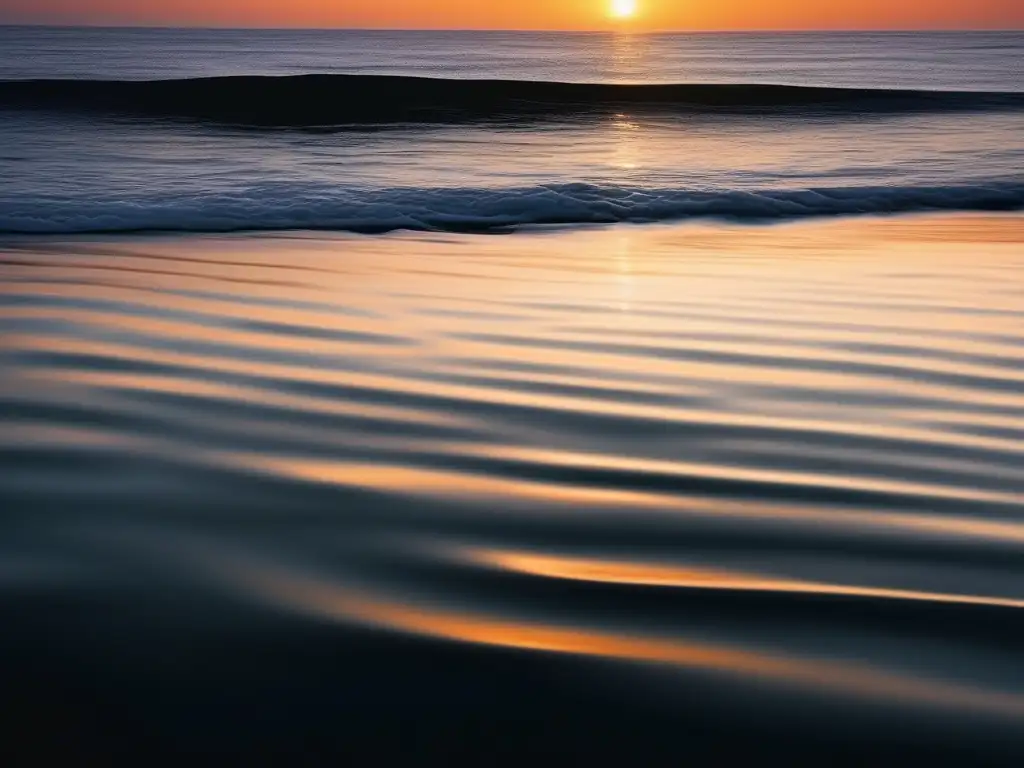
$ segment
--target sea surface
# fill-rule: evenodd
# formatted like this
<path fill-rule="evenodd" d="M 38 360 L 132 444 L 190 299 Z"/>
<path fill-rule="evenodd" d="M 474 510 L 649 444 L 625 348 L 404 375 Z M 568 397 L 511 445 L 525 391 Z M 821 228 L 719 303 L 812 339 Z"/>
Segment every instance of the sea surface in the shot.
<path fill-rule="evenodd" d="M 445 765 L 1022 765 L 1024 752 L 1024 33 L 685 35 L 83 29 L 0 28 L 0 758 L 4 765 Z"/>
<path fill-rule="evenodd" d="M 0 233 L 58 233 L 275 229 L 383 230 L 496 229 L 526 225 L 664 221 L 706 217 L 756 221 L 857 213 L 1020 209 L 1024 203 L 1024 33 L 704 35 L 118 30 L 47 29 L 0 27 Z M 57 94 L 43 84 L 8 81 L 72 79 L 78 84 Z M 558 83 L 604 84 L 603 89 L 550 91 Z M 281 76 L 328 75 L 315 85 Z M 186 80 L 169 89 L 141 81 Z M 506 80 L 476 89 L 464 80 Z M 255 84 L 243 78 L 254 74 L 278 78 Z M 430 77 L 442 82 L 411 82 L 398 77 Z M 666 90 L 645 91 L 642 84 L 659 84 Z M 226 77 L 210 86 L 196 79 Z"/>

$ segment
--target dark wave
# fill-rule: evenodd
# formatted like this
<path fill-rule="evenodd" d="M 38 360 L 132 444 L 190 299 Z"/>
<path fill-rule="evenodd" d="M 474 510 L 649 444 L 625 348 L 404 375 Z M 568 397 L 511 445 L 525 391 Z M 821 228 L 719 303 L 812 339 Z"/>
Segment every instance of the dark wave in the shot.
<path fill-rule="evenodd" d="M 140 115 L 195 118 L 244 124 L 289 126 L 408 121 L 441 121 L 494 118 L 562 116 L 627 108 L 640 111 L 753 113 L 772 112 L 801 114 L 810 111 L 862 114 L 1006 110 L 1024 110 L 1024 93 L 1004 92 L 895 90 L 752 84 L 588 84 L 530 81 L 444 79 L 367 75 L 305 75 L 284 77 L 242 76 L 153 81 L 61 80 L 0 81 L 0 105 L 110 111 Z"/>
<path fill-rule="evenodd" d="M 1024 209 L 1024 182 L 995 180 L 956 186 L 863 186 L 801 189 L 703 190 L 637 187 L 574 183 L 505 188 L 449 187 L 354 189 L 307 183 L 262 184 L 233 192 L 169 195 L 129 199 L 70 199 L 0 198 L 0 232 L 12 234 L 57 234 L 158 231 L 221 232 L 252 230 L 331 230 L 378 234 L 395 230 L 480 232 L 505 230 L 532 225 L 569 225 L 666 222 L 700 218 L 712 218 L 755 223 L 833 216 L 878 215 L 943 211 L 1015 211 Z"/>

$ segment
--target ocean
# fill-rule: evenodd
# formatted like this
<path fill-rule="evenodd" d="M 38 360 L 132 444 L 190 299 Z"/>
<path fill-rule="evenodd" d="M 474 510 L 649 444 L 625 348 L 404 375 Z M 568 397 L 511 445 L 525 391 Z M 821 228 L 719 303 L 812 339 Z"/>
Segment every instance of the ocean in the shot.
<path fill-rule="evenodd" d="M 207 30 L 0 27 L 0 658 L 5 692 L 0 747 L 6 765 L 217 762 L 286 765 L 708 765 L 1021 765 L 1024 747 L 1024 32 L 693 34 Z"/>
<path fill-rule="evenodd" d="M 122 93 L 109 83 L 79 83 L 75 92 L 52 94 L 39 83 L 30 88 L 0 85 L 0 137 L 6 182 L 0 195 L 0 233 L 72 233 L 161 230 L 212 231 L 267 229 L 387 230 L 488 229 L 526 225 L 665 221 L 707 216 L 739 220 L 864 213 L 1021 208 L 1024 198 L 1021 176 L 1024 117 L 1024 35 L 1016 33 L 645 36 L 589 34 L 278 32 L 139 30 L 26 30 L 8 27 L 0 31 L 0 80 L 53 79 L 124 81 L 225 77 L 212 92 L 160 90 L 150 84 Z M 334 74 L 318 88 L 294 81 L 252 84 L 238 77 Z M 544 92 L 544 82 L 619 84 L 617 90 Z M 465 79 L 513 80 L 528 87 L 504 97 L 498 83 L 466 93 Z M 701 85 L 698 93 L 659 95 L 636 87 L 652 83 Z M 388 76 L 447 78 L 444 93 L 424 93 L 429 84 L 381 79 Z M 144 109 L 148 122 L 125 116 L 130 107 Z M 484 104 L 485 115 L 466 113 L 466 104 Z M 777 85 L 813 87 L 822 91 L 771 89 Z M 83 102 L 103 112 L 66 109 Z M 353 86 L 345 75 L 371 78 Z M 736 84 L 766 87 L 735 92 Z"/>

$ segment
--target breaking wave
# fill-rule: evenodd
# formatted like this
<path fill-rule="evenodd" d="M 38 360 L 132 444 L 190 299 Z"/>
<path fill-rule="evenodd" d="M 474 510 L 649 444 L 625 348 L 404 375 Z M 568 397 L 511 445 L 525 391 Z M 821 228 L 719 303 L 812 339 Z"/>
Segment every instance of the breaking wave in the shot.
<path fill-rule="evenodd" d="M 823 188 L 707 191 L 570 183 L 508 188 L 422 187 L 347 189 L 325 184 L 266 183 L 235 192 L 165 194 L 135 199 L 74 199 L 62 196 L 32 196 L 0 198 L 0 232 L 11 234 L 57 234 L 162 231 L 207 232 L 309 229 L 377 233 L 399 230 L 438 231 L 498 231 L 533 225 L 565 225 L 666 222 L 697 218 L 713 218 L 755 223 L 828 216 L 877 215 L 942 211 L 1014 211 L 1024 209 L 1024 182 L 996 180 L 955 186 L 859 186 Z"/>

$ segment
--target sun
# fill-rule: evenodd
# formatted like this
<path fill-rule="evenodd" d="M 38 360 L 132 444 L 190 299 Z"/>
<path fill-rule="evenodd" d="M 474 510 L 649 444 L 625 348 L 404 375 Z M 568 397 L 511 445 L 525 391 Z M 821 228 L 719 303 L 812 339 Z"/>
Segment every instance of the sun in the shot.
<path fill-rule="evenodd" d="M 637 0 L 611 0 L 609 8 L 609 14 L 612 18 L 621 19 L 629 19 L 636 15 L 638 8 Z"/>

